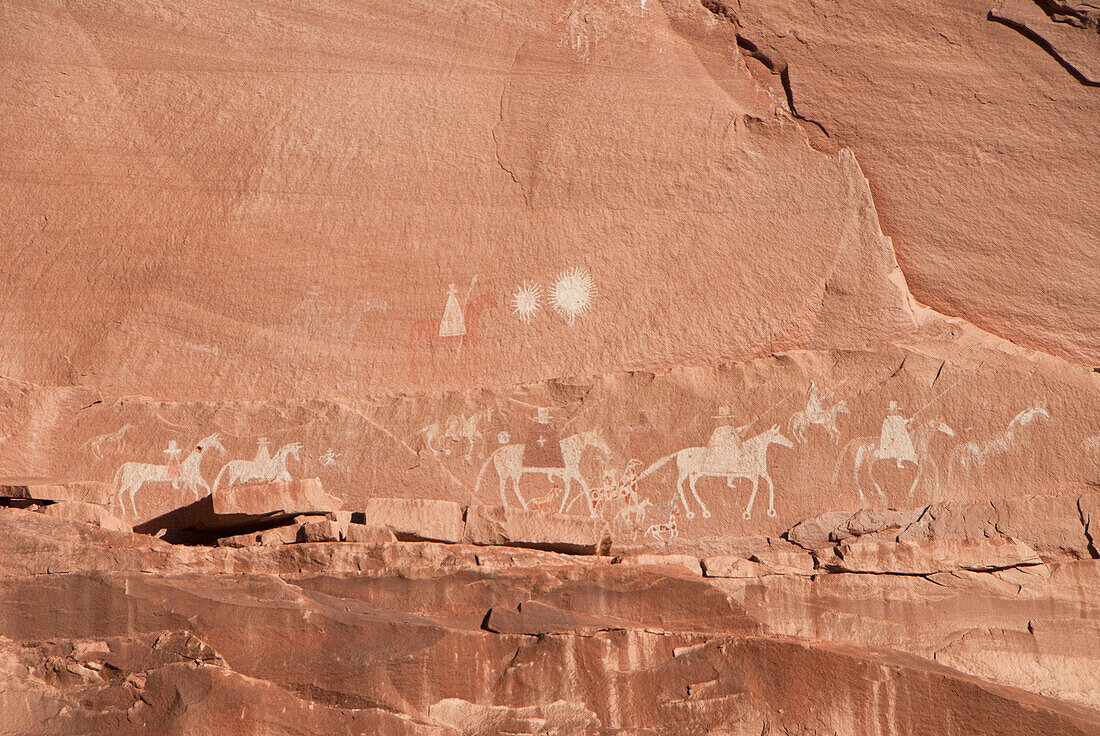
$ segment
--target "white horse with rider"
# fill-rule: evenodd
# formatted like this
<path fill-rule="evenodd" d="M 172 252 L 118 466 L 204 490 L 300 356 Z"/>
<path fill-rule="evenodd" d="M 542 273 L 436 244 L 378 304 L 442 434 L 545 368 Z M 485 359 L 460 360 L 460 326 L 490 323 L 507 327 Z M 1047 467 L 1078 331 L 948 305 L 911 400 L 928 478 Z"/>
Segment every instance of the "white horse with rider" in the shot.
<path fill-rule="evenodd" d="M 711 513 L 697 492 L 696 484 L 699 477 L 716 477 L 725 478 L 729 487 L 734 487 L 734 480 L 740 478 L 752 480 L 752 491 L 742 518 L 750 520 L 760 478 L 767 483 L 769 491 L 768 517 L 774 517 L 774 484 L 768 472 L 767 449 L 773 444 L 789 448 L 793 448 L 793 442 L 780 433 L 778 425 L 773 425 L 770 429 L 742 442 L 739 450 L 735 449 L 736 445 L 728 442 L 714 443 L 706 447 L 689 447 L 670 454 L 656 461 L 638 477 L 639 482 L 675 458 L 678 471 L 676 490 L 689 520 L 695 516 L 686 498 L 683 485 L 686 479 L 693 496 L 702 511 L 704 518 L 709 518 Z M 721 431 L 733 428 L 720 427 Z"/>
<path fill-rule="evenodd" d="M 589 486 L 580 469 L 582 459 L 587 449 L 592 448 L 601 452 L 605 459 L 612 455 L 601 430 L 595 429 L 571 435 L 559 441 L 563 465 L 558 467 L 524 466 L 525 445 L 517 443 L 509 444 L 495 450 L 486 460 L 479 471 L 475 487 L 475 494 L 479 493 L 482 479 L 490 464 L 494 465 L 498 475 L 500 495 L 503 505 L 508 506 L 505 490 L 508 483 L 512 483 L 515 495 L 523 508 L 528 508 L 527 502 L 520 491 L 520 479 L 527 474 L 545 475 L 549 479 L 559 478 L 565 485 L 560 509 L 562 513 L 569 507 L 573 480 L 580 484 L 590 515 L 595 516 Z"/>
<path fill-rule="evenodd" d="M 155 464 L 136 462 L 128 462 L 119 467 L 114 477 L 114 482 L 118 492 L 119 504 L 124 514 L 126 509 L 123 499 L 124 494 L 129 494 L 131 507 L 135 516 L 137 515 L 135 500 L 136 493 L 147 482 L 170 482 L 173 489 L 179 489 L 181 485 L 194 494 L 196 501 L 200 498 L 200 488 L 210 494 L 211 488 L 201 475 L 201 460 L 206 450 L 215 449 L 224 454 L 226 449 L 221 445 L 218 432 L 200 440 L 188 456 L 182 462 L 165 464 Z"/>
<path fill-rule="evenodd" d="M 299 459 L 302 443 L 292 442 L 284 445 L 269 457 L 265 457 L 266 451 L 262 443 L 257 453 L 257 458 L 253 460 L 238 459 L 227 462 L 218 473 L 213 486 L 215 492 L 220 488 L 251 482 L 290 481 L 292 477 L 287 469 L 288 458 Z"/>

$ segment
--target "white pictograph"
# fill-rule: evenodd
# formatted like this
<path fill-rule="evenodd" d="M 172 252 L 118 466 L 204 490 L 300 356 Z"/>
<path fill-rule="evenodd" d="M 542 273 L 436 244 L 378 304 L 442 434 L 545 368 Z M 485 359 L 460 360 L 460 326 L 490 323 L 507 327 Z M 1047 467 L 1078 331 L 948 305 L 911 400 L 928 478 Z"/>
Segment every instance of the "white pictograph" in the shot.
<path fill-rule="evenodd" d="M 679 515 L 679 509 L 673 508 L 670 514 L 668 522 L 660 524 L 653 524 L 645 530 L 644 536 L 653 538 L 658 541 L 665 541 L 666 544 L 674 538 L 678 536 L 677 519 Z"/>
<path fill-rule="evenodd" d="M 478 424 L 483 421 L 486 425 L 492 421 L 493 409 L 490 407 L 481 412 L 477 412 L 469 416 L 459 415 L 452 415 L 444 422 L 435 422 L 417 432 L 425 435 L 425 444 L 434 456 L 442 455 L 450 456 L 453 450 L 447 443 L 467 442 L 467 446 L 464 458 L 467 463 L 472 462 L 472 454 L 476 443 L 485 441 Z"/>
<path fill-rule="evenodd" d="M 549 479 L 560 478 L 565 486 L 560 510 L 564 511 L 569 504 L 573 480 L 580 484 L 591 515 L 595 515 L 589 495 L 590 489 L 580 469 L 582 457 L 589 448 L 600 451 L 607 459 L 611 454 L 600 429 L 595 429 L 569 436 L 559 441 L 561 465 L 524 465 L 525 445 L 517 443 L 505 445 L 494 451 L 482 466 L 478 474 L 474 494 L 479 492 L 483 477 L 490 464 L 494 465 L 498 475 L 500 495 L 503 505 L 508 505 L 505 491 L 508 483 L 512 483 L 514 494 L 524 509 L 529 505 L 519 490 L 521 477 L 529 474 L 544 475 Z"/>
<path fill-rule="evenodd" d="M 341 461 L 344 456 L 330 448 L 316 459 L 322 469 L 340 473 L 346 480 L 350 480 L 350 474 Z"/>
<path fill-rule="evenodd" d="M 637 503 L 638 497 L 638 471 L 643 463 L 636 458 L 631 458 L 622 474 L 613 469 L 606 471 L 604 475 L 603 483 L 600 487 L 592 489 L 589 494 L 591 500 L 591 504 L 597 515 L 601 515 L 603 506 L 613 501 L 624 500 L 628 503 Z"/>
<path fill-rule="evenodd" d="M 439 337 L 451 337 L 462 336 L 466 334 L 465 320 L 462 307 L 459 303 L 457 295 L 457 287 L 453 283 L 448 286 L 448 293 L 443 315 L 438 333 Z"/>
<path fill-rule="evenodd" d="M 266 438 L 259 438 L 255 460 L 238 459 L 227 462 L 218 473 L 213 486 L 214 491 L 226 487 L 249 482 L 261 482 L 279 480 L 286 481 L 293 480 L 287 468 L 288 458 L 298 459 L 302 447 L 301 443 L 294 442 L 284 445 L 272 455 L 268 452 Z"/>
<path fill-rule="evenodd" d="M 614 523 L 624 525 L 631 531 L 632 539 L 637 539 L 639 531 L 644 524 L 647 516 L 648 510 L 657 506 L 648 499 L 636 497 L 627 501 L 614 517 Z"/>
<path fill-rule="evenodd" d="M 691 491 L 705 518 L 711 517 L 711 513 L 697 492 L 696 483 L 700 477 L 718 477 L 725 478 L 729 487 L 733 488 L 735 479 L 742 478 L 752 481 L 752 492 L 742 517 L 749 520 L 761 478 L 767 483 L 769 491 L 768 517 L 776 516 L 774 505 L 774 484 L 768 472 L 768 448 L 773 444 L 793 449 L 793 443 L 780 433 L 778 425 L 774 425 L 769 429 L 740 443 L 740 450 L 735 452 L 733 427 L 720 427 L 715 432 L 721 435 L 719 443 L 713 441 L 706 447 L 688 447 L 657 460 L 639 476 L 639 480 L 644 479 L 675 457 L 678 473 L 676 490 L 688 518 L 694 518 L 694 513 L 688 503 L 684 491 L 683 484 L 686 479 Z"/>
<path fill-rule="evenodd" d="M 983 443 L 969 441 L 957 451 L 958 462 L 965 468 L 982 467 L 990 457 L 1006 453 L 1014 447 L 1021 438 L 1019 432 L 1033 423 L 1041 419 L 1050 419 L 1050 414 L 1043 407 L 1033 407 L 1019 412 L 1009 424 L 1001 436 Z"/>
<path fill-rule="evenodd" d="M 865 499 L 863 475 L 864 467 L 878 497 L 886 502 L 886 497 L 875 475 L 875 466 L 878 461 L 892 462 L 899 470 L 910 464 L 917 469 L 907 493 L 910 498 L 918 486 L 930 471 L 934 495 L 938 493 L 940 481 L 939 466 L 930 455 L 929 450 L 932 439 L 939 434 L 954 438 L 955 432 L 946 423 L 934 419 L 915 424 L 915 418 L 906 419 L 901 416 L 897 403 L 892 401 L 878 438 L 870 437 L 859 437 L 848 442 L 843 448 L 833 475 L 833 484 L 835 488 L 847 458 L 851 455 L 853 480 L 861 502 Z"/>
<path fill-rule="evenodd" d="M 167 462 L 163 464 L 128 462 L 119 467 L 114 476 L 114 483 L 118 493 L 120 508 L 124 514 L 126 509 L 123 499 L 124 493 L 129 495 L 131 508 L 135 516 L 137 515 L 135 500 L 136 493 L 147 482 L 171 482 L 173 490 L 182 486 L 193 493 L 196 499 L 200 498 L 199 489 L 211 493 L 211 489 L 201 475 L 201 460 L 206 450 L 215 449 L 223 453 L 225 449 L 220 443 L 218 433 L 214 433 L 198 442 L 188 456 L 180 462 L 178 458 L 180 451 L 174 439 L 170 441 L 168 447 L 164 452 L 167 456 Z"/>
<path fill-rule="evenodd" d="M 133 425 L 127 423 L 114 432 L 100 435 L 89 440 L 85 445 L 89 447 L 92 454 L 98 459 L 103 459 L 103 452 L 106 446 L 113 445 L 115 452 L 119 452 L 123 449 L 125 442 L 125 435 L 133 429 Z"/>
<path fill-rule="evenodd" d="M 575 322 L 576 318 L 591 309 L 596 292 L 595 282 L 591 276 L 585 269 L 574 267 L 560 274 L 551 288 L 549 300 L 552 307 L 571 325 Z"/>
<path fill-rule="evenodd" d="M 524 324 L 529 324 L 531 319 L 541 308 L 543 293 L 542 287 L 539 283 L 525 282 L 514 292 L 512 299 L 512 310 Z"/>
<path fill-rule="evenodd" d="M 788 429 L 793 439 L 800 443 L 805 443 L 807 439 L 807 431 L 810 426 L 817 425 L 824 428 L 835 444 L 839 441 L 840 433 L 837 423 L 838 415 L 850 413 L 845 401 L 841 399 L 826 409 L 823 404 L 815 384 L 811 382 L 806 408 L 793 414 L 788 421 Z"/>

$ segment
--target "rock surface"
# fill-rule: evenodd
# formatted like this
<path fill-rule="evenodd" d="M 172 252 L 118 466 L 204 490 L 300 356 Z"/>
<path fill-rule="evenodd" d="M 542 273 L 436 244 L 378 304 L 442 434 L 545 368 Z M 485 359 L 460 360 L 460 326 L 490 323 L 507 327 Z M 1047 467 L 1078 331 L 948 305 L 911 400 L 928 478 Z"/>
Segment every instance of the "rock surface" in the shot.
<path fill-rule="evenodd" d="M 557 734 L 1100 734 L 1100 551 L 1100 175 L 1100 10 L 1080 0 L 851 0 L 481 0 L 471 3 L 156 0 L 82 4 L 45 0 L 0 6 L 0 589 L 0 734 L 188 733 Z"/>

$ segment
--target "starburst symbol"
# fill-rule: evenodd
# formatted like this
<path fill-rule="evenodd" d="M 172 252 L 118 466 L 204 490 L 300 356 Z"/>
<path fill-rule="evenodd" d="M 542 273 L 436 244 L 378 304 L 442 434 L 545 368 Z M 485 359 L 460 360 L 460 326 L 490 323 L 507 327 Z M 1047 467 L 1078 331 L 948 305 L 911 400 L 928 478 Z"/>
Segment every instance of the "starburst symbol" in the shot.
<path fill-rule="evenodd" d="M 524 324 L 529 324 L 531 317 L 540 310 L 543 293 L 542 285 L 536 283 L 524 282 L 515 292 L 512 299 L 513 311 Z"/>
<path fill-rule="evenodd" d="M 577 317 L 590 309 L 596 293 L 595 281 L 585 269 L 574 267 L 560 274 L 553 285 L 550 295 L 550 302 L 553 308 L 563 316 L 569 324 L 573 324 Z"/>

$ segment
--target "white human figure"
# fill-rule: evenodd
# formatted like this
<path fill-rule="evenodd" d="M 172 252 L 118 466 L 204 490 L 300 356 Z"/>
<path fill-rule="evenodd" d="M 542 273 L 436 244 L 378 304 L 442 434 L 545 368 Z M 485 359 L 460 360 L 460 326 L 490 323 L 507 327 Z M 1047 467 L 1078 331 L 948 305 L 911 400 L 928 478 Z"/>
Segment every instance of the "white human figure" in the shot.
<path fill-rule="evenodd" d="M 774 517 L 774 484 L 768 472 L 768 447 L 773 444 L 792 449 L 793 443 L 781 434 L 776 424 L 771 428 L 745 441 L 740 455 L 727 457 L 728 465 L 711 465 L 710 449 L 703 447 L 688 447 L 659 459 L 636 478 L 639 482 L 675 458 L 678 472 L 676 491 L 689 520 L 696 516 L 688 504 L 683 486 L 686 481 L 705 518 L 709 518 L 711 513 L 699 495 L 695 485 L 700 477 L 723 477 L 731 487 L 733 479 L 744 478 L 752 481 L 752 489 L 746 509 L 742 515 L 744 519 L 749 520 L 761 478 L 767 483 L 769 491 L 768 517 Z"/>
<path fill-rule="evenodd" d="M 820 415 L 823 411 L 822 402 L 815 383 L 811 380 L 809 395 L 807 400 L 806 413 L 812 416 Z"/>
<path fill-rule="evenodd" d="M 114 483 L 118 490 L 119 504 L 125 514 L 123 496 L 129 494 L 131 507 L 136 517 L 135 495 L 146 482 L 171 482 L 174 489 L 179 488 L 180 482 L 198 498 L 200 489 L 210 492 L 210 487 L 202 477 L 200 464 L 206 450 L 215 449 L 224 454 L 225 449 L 220 443 L 218 434 L 214 433 L 198 442 L 193 451 L 181 462 L 179 458 L 180 450 L 174 440 L 170 442 L 165 454 L 169 456 L 168 462 L 162 465 L 134 462 L 126 462 L 115 472 Z"/>
<path fill-rule="evenodd" d="M 453 283 L 448 286 L 448 295 L 439 331 L 439 337 L 447 337 L 462 336 L 466 334 L 466 328 L 462 308 L 457 299 L 457 288 Z"/>
<path fill-rule="evenodd" d="M 172 439 L 168 443 L 167 449 L 163 452 L 167 455 L 166 468 L 166 478 L 171 481 L 173 489 L 178 489 L 182 473 L 180 461 L 180 455 L 181 451 L 177 444 L 176 440 Z"/>
<path fill-rule="evenodd" d="M 874 452 L 874 458 L 878 460 L 887 459 L 895 459 L 898 469 L 902 467 L 903 462 L 919 463 L 908 429 L 909 421 L 900 416 L 900 410 L 896 401 L 890 401 L 889 412 L 883 421 L 878 445 Z"/>
<path fill-rule="evenodd" d="M 714 418 L 724 422 L 713 431 L 709 440 L 703 465 L 708 468 L 726 467 L 739 461 L 743 453 L 743 445 L 742 434 L 747 426 L 733 427 L 733 415 L 727 407 L 721 407 Z"/>
<path fill-rule="evenodd" d="M 254 461 L 258 467 L 268 467 L 271 463 L 271 457 L 269 447 L 269 440 L 265 437 L 259 437 L 257 440 L 257 449 Z"/>
<path fill-rule="evenodd" d="M 299 458 L 299 453 L 302 448 L 301 443 L 293 442 L 283 446 L 265 463 L 246 460 L 232 460 L 225 464 L 219 472 L 213 486 L 214 491 L 223 488 L 242 483 L 281 480 L 288 481 L 293 479 L 286 467 L 288 457 Z"/>

